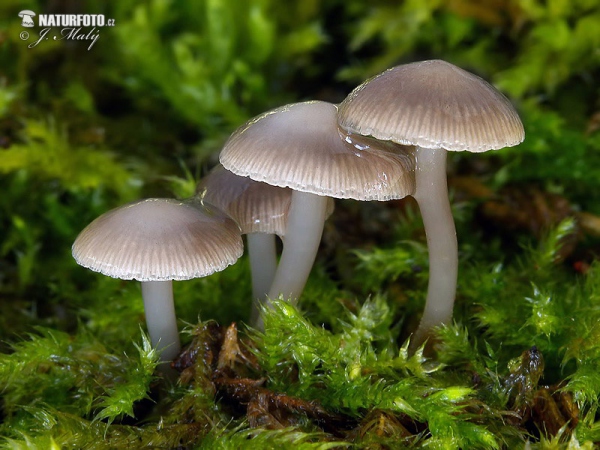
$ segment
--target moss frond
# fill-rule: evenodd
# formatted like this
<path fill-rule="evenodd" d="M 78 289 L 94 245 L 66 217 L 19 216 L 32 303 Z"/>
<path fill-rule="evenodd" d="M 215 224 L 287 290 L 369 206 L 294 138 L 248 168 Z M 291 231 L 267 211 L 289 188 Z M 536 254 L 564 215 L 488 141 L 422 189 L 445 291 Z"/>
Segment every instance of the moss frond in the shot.
<path fill-rule="evenodd" d="M 336 441 L 332 442 L 327 442 L 327 436 L 319 433 L 306 433 L 293 428 L 274 430 L 257 429 L 253 430 L 243 429 L 237 429 L 230 431 L 216 430 L 208 434 L 197 449 L 200 450 L 213 450 L 261 449 L 272 450 L 287 449 L 294 450 L 298 449 L 303 450 L 318 450 L 341 449 L 352 447 L 349 443 Z"/>
<path fill-rule="evenodd" d="M 98 410 L 95 416 L 95 420 L 105 420 L 110 424 L 117 418 L 123 416 L 135 417 L 133 409 L 135 403 L 145 398 L 149 398 L 147 393 L 159 360 L 159 356 L 146 335 L 142 333 L 142 345 L 134 344 L 139 353 L 139 359 L 130 359 L 132 365 L 128 369 L 126 377 L 117 384 L 107 389 L 107 393 L 99 399 Z"/>
<path fill-rule="evenodd" d="M 400 350 L 396 348 L 390 334 L 390 308 L 381 296 L 372 300 L 365 302 L 358 314 L 348 314 L 348 320 L 339 333 L 333 333 L 312 325 L 291 305 L 281 301 L 275 302 L 273 310 L 266 312 L 264 338 L 258 355 L 275 388 L 311 399 L 317 399 L 325 407 L 357 417 L 361 416 L 363 411 L 375 408 L 405 415 L 428 426 L 427 445 L 443 448 L 453 445 L 459 447 L 498 448 L 498 443 L 493 433 L 470 419 L 474 417 L 467 406 L 475 400 L 475 391 L 469 386 L 452 385 L 434 376 L 443 367 L 430 361 L 420 352 L 409 356 L 406 343 Z M 287 381 L 282 385 L 281 378 Z"/>
<path fill-rule="evenodd" d="M 96 412 L 97 418 L 112 420 L 123 415 L 133 415 L 133 404 L 146 397 L 158 357 L 144 335 L 137 359 L 124 354 L 118 355 L 112 354 L 95 338 L 86 332 L 73 336 L 54 330 L 39 328 L 36 334 L 28 335 L 29 339 L 13 344 L 13 353 L 0 355 L 0 384 L 3 394 L 3 408 L 5 415 L 19 419 L 25 407 L 36 407 L 40 405 L 50 405 L 64 412 L 89 417 Z"/>
<path fill-rule="evenodd" d="M 7 438 L 0 448 L 7 449 L 32 450 L 53 449 L 52 445 L 58 449 L 69 448 L 103 450 L 108 450 L 118 448 L 175 448 L 180 445 L 189 445 L 204 431 L 193 424 L 165 426 L 164 427 L 150 426 L 142 427 L 138 426 L 108 425 L 104 422 L 87 420 L 77 415 L 55 410 L 49 407 L 28 407 L 25 412 L 29 417 L 25 421 L 28 428 L 23 427 L 15 431 L 16 436 Z"/>
<path fill-rule="evenodd" d="M 386 249 L 376 248 L 369 250 L 355 250 L 354 254 L 358 257 L 359 263 L 356 268 L 358 279 L 367 292 L 371 292 L 380 289 L 387 284 L 401 277 L 409 280 L 418 279 L 423 282 L 422 270 L 428 266 L 427 253 L 426 247 L 419 243 L 412 241 L 403 241 L 391 248 Z M 421 273 L 420 277 L 416 275 Z"/>
<path fill-rule="evenodd" d="M 80 147 L 69 144 L 66 134 L 59 131 L 53 121 L 47 122 L 35 120 L 28 120 L 22 132 L 24 136 L 25 143 L 12 146 L 3 151 L 3 156 L 0 162 L 0 173 L 7 174 L 23 170 L 30 172 L 33 176 L 48 180 L 58 180 L 66 189 L 76 191 L 80 189 L 89 190 L 104 186 L 115 192 L 130 196 L 133 187 L 140 182 L 132 171 L 125 169 L 107 149 L 99 150 L 87 147 Z"/>

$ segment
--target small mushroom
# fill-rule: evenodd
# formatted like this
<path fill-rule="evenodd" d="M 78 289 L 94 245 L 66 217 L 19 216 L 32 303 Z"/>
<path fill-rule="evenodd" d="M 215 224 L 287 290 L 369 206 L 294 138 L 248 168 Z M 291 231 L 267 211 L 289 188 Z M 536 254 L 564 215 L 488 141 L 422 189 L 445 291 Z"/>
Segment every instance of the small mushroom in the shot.
<path fill-rule="evenodd" d="M 295 302 L 301 294 L 313 264 L 320 241 L 327 208 L 327 198 L 350 198 L 360 200 L 384 200 L 401 198 L 414 192 L 414 160 L 411 153 L 403 152 L 404 148 L 390 143 L 385 150 L 371 147 L 369 138 L 358 136 L 353 140 L 338 128 L 336 120 L 337 107 L 330 103 L 314 101 L 288 105 L 272 110 L 251 120 L 234 132 L 227 141 L 220 155 L 221 165 L 235 174 L 280 187 L 287 187 L 293 190 L 286 229 L 283 252 L 268 297 L 272 299 L 281 296 Z"/>
<path fill-rule="evenodd" d="M 173 301 L 172 280 L 184 280 L 206 276 L 224 269 L 235 262 L 244 251 L 239 229 L 233 220 L 215 207 L 198 201 L 180 201 L 172 199 L 144 199 L 112 210 L 102 215 L 89 224 L 77 237 L 72 248 L 73 257 L 79 265 L 111 277 L 127 280 L 135 279 L 141 282 L 147 327 L 152 343 L 161 353 L 161 361 L 170 361 L 181 351 Z"/>
<path fill-rule="evenodd" d="M 246 237 L 252 277 L 253 301 L 251 323 L 257 325 L 261 306 L 265 300 L 274 278 L 277 267 L 276 235 L 284 239 L 289 208 L 291 203 L 292 190 L 252 180 L 251 178 L 238 176 L 219 165 L 199 182 L 196 192 L 198 197 L 216 206 L 235 220 Z M 334 206 L 333 200 L 329 199 L 327 206 L 326 217 L 332 214 Z"/>
<path fill-rule="evenodd" d="M 422 343 L 433 326 L 447 323 L 451 320 L 457 280 L 458 260 L 456 233 L 448 197 L 446 175 L 446 151 L 482 152 L 520 144 L 524 138 L 523 126 L 515 109 L 504 96 L 484 80 L 445 61 L 432 60 L 398 66 L 383 72 L 360 85 L 340 104 L 338 118 L 340 126 L 349 132 L 416 147 L 416 192 L 414 196 L 419 205 L 424 223 L 429 251 L 430 273 L 426 304 L 422 320 L 412 342 L 413 347 Z"/>
<path fill-rule="evenodd" d="M 291 200 L 291 189 L 281 188 L 264 183 L 257 182 L 247 177 L 238 176 L 218 165 L 205 177 L 199 181 L 196 191 L 196 196 L 216 206 L 233 218 L 241 229 L 241 233 L 246 235 L 252 274 L 253 298 L 261 298 L 266 295 L 273 279 L 277 265 L 276 243 L 275 238 L 276 234 L 281 237 L 285 234 L 285 228 L 287 213 Z"/>

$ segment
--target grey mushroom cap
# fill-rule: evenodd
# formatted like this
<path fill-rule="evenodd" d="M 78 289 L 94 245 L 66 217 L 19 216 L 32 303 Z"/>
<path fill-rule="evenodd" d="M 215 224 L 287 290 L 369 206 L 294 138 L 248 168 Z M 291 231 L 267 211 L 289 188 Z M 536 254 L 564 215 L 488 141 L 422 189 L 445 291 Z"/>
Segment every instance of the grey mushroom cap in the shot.
<path fill-rule="evenodd" d="M 402 198 L 413 193 L 415 188 L 414 179 L 415 161 L 410 149 L 391 143 L 375 143 L 368 137 L 349 135 L 337 126 L 337 106 L 326 102 L 313 101 L 287 105 L 265 113 L 249 121 L 231 135 L 220 154 L 220 162 L 228 170 L 238 175 L 277 186 L 334 198 L 349 198 L 359 200 L 386 200 Z"/>
<path fill-rule="evenodd" d="M 256 181 L 250 178 L 237 175 L 227 170 L 221 165 L 217 165 L 210 173 L 199 182 L 196 191 L 197 196 L 207 202 L 216 206 L 235 220 L 241 228 L 242 234 L 257 233 L 264 233 L 275 234 L 281 237 L 285 236 L 288 214 L 291 202 L 292 190 L 288 188 L 283 188 Z M 329 198 L 326 216 L 330 216 L 334 208 L 333 200 Z"/>
<path fill-rule="evenodd" d="M 112 210 L 97 218 L 80 233 L 72 247 L 73 256 L 79 265 L 111 277 L 128 280 L 151 281 L 184 280 L 206 276 L 223 269 L 236 262 L 243 252 L 243 245 L 239 228 L 235 222 L 216 207 L 197 201 L 180 201 L 172 199 L 148 199 L 134 202 Z"/>
<path fill-rule="evenodd" d="M 480 152 L 517 145 L 524 140 L 524 130 L 520 118 L 509 100 L 488 83 L 479 77 L 447 62 L 439 60 L 429 60 L 394 67 L 366 81 L 355 89 L 339 106 L 339 125 L 350 132 L 423 148 L 441 148 L 454 151 Z"/>
<path fill-rule="evenodd" d="M 18 15 L 19 17 L 28 16 L 36 16 L 36 13 L 30 10 L 22 10 L 24 11 L 20 11 Z"/>

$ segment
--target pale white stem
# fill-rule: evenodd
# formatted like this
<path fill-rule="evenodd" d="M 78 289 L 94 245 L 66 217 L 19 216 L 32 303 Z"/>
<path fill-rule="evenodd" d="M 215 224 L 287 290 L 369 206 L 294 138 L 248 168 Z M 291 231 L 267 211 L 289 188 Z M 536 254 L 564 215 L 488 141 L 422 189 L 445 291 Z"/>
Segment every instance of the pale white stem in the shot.
<path fill-rule="evenodd" d="M 456 231 L 448 196 L 446 166 L 447 152 L 443 149 L 430 149 L 416 147 L 416 189 L 415 198 L 419 205 L 424 224 L 427 240 L 429 256 L 429 281 L 425 309 L 419 326 L 412 339 L 411 346 L 414 349 L 423 343 L 428 337 L 432 327 L 443 324 L 447 324 L 451 321 L 457 283 L 458 263 L 458 255 Z"/>
<path fill-rule="evenodd" d="M 269 299 L 275 299 L 280 296 L 295 304 L 302 293 L 316 257 L 322 234 L 326 215 L 327 197 L 304 192 L 293 191 L 291 203 L 288 215 L 285 237 L 282 254 L 271 288 L 270 288 L 266 305 L 270 305 Z M 263 328 L 262 317 L 255 323 L 258 330 Z"/>
<path fill-rule="evenodd" d="M 273 282 L 277 266 L 276 234 L 267 233 L 250 233 L 246 236 L 251 273 L 253 298 L 251 316 L 251 323 L 255 324 L 259 318 L 261 306 L 266 301 L 266 297 Z"/>
<path fill-rule="evenodd" d="M 172 280 L 167 281 L 149 281 L 141 282 L 142 291 L 142 295 L 144 303 L 146 322 L 152 345 L 160 352 L 160 360 L 164 362 L 171 362 L 180 352 L 181 347 L 176 320 L 174 305 L 172 285 Z"/>
<path fill-rule="evenodd" d="M 327 197 L 304 192 L 293 191 L 286 230 L 284 246 L 280 262 L 273 283 L 269 292 L 269 298 L 274 299 L 280 296 L 295 303 L 300 296 L 303 290 L 313 265 L 321 239 L 324 224 L 327 202 Z"/>

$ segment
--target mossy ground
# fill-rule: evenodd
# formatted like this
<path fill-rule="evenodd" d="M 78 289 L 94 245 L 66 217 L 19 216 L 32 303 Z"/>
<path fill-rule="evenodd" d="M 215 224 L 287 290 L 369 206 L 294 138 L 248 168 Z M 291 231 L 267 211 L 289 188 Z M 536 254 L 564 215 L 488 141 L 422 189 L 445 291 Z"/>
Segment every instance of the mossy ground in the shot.
<path fill-rule="evenodd" d="M 8 1 L 0 8 L 0 447 L 13 449 L 204 448 L 594 448 L 600 444 L 600 218 L 600 6 L 596 0 L 514 1 L 301 1 L 237 0 L 53 3 Z M 461 260 L 454 324 L 441 328 L 424 350 L 411 355 L 406 348 L 422 310 L 427 283 L 427 251 L 418 209 L 411 200 L 377 203 L 339 202 L 327 224 L 318 259 L 298 309 L 281 302 L 266 313 L 264 334 L 246 327 L 251 292 L 247 258 L 213 277 L 175 284 L 176 307 L 186 347 L 171 375 L 156 370 L 157 358 L 145 336 L 139 285 L 106 278 L 76 266 L 69 249 L 78 232 L 99 214 L 126 202 L 147 196 L 186 197 L 193 193 L 196 181 L 215 163 L 215 155 L 229 133 L 249 117 L 288 102 L 317 99 L 339 102 L 358 82 L 394 64 L 433 58 L 445 59 L 485 77 L 512 98 L 524 122 L 527 140 L 519 146 L 485 155 L 451 154 L 449 178 Z M 99 41 L 88 52 L 86 43 L 53 39 L 28 49 L 18 14 L 24 7 L 40 13 L 101 13 L 116 20 L 115 28 L 101 28 Z"/>

